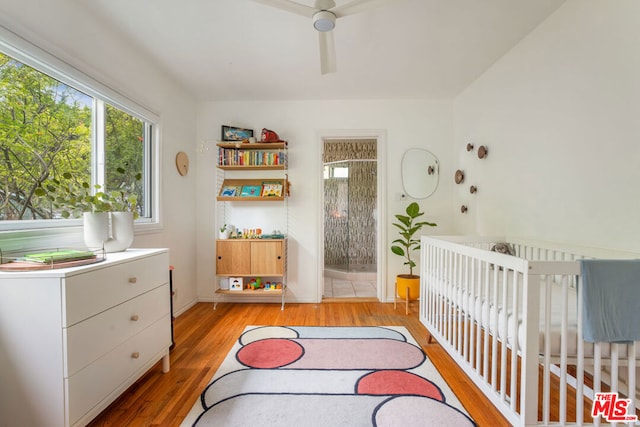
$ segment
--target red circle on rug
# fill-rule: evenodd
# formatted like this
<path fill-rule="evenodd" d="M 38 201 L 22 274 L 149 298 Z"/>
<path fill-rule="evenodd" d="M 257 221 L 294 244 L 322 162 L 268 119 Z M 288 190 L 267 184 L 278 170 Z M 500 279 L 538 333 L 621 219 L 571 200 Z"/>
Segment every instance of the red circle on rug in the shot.
<path fill-rule="evenodd" d="M 405 371 L 393 370 L 383 370 L 374 372 L 363 377 L 359 381 L 357 387 L 357 394 L 388 395 L 415 395 L 429 397 L 440 401 L 444 401 L 444 397 L 440 389 L 430 381 L 420 376 Z"/>
<path fill-rule="evenodd" d="M 304 351 L 303 347 L 299 344 L 293 341 L 286 339 L 274 338 L 255 341 L 246 345 L 238 351 L 236 357 L 239 362 L 251 368 L 267 369 L 271 369 L 285 366 L 296 361 L 303 355 Z"/>

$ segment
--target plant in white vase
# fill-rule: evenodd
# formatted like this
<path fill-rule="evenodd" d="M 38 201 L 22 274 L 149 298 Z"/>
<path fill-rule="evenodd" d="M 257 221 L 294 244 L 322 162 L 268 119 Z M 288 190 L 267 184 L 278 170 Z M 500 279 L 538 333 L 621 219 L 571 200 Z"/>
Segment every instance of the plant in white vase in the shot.
<path fill-rule="evenodd" d="M 45 183 L 43 187 L 36 190 L 37 195 L 44 196 L 50 201 L 53 208 L 57 210 L 62 218 L 83 217 L 84 221 L 84 233 L 85 243 L 89 248 L 98 247 L 103 248 L 108 252 L 117 252 L 125 250 L 132 244 L 134 236 L 133 229 L 133 221 L 139 217 L 139 211 L 137 201 L 137 195 L 131 189 L 124 187 L 111 191 L 103 191 L 102 186 L 97 184 L 92 187 L 89 183 L 76 181 L 71 173 L 66 172 L 62 175 L 61 179 L 54 178 Z M 124 169 L 118 168 L 118 173 L 125 174 Z M 141 174 L 136 174 L 136 181 L 142 178 Z"/>

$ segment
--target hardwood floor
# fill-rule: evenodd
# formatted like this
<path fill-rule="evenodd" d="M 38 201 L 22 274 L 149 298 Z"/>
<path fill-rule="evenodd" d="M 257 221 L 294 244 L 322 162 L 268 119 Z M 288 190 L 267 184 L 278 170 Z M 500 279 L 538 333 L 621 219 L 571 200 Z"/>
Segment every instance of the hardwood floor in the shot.
<path fill-rule="evenodd" d="M 162 375 L 160 362 L 92 422 L 89 426 L 178 426 L 189 411 L 246 325 L 319 326 L 374 326 L 378 325 L 403 326 L 408 329 L 432 361 L 466 409 L 479 426 L 508 426 L 509 424 L 475 387 L 437 343 L 429 343 L 427 331 L 419 321 L 417 302 L 411 302 L 409 315 L 405 315 L 404 305 L 394 310 L 393 304 L 370 301 L 352 302 L 325 302 L 321 304 L 287 304 L 283 312 L 278 304 L 242 304 L 220 303 L 214 312 L 211 303 L 199 303 L 177 318 L 174 325 L 175 347 L 171 353 L 171 371 Z"/>

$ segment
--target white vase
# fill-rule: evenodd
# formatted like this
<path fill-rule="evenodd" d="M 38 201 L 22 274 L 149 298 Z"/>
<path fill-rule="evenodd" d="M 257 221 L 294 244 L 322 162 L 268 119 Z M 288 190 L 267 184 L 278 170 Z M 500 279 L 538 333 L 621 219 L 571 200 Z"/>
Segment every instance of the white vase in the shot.
<path fill-rule="evenodd" d="M 109 239 L 109 217 L 108 212 L 85 212 L 83 215 L 83 225 L 84 241 L 87 247 L 91 249 L 103 247 L 103 243 Z"/>
<path fill-rule="evenodd" d="M 230 234 L 230 230 L 228 229 L 223 230 L 225 231 L 219 231 L 219 239 L 228 239 Z"/>
<path fill-rule="evenodd" d="M 111 220 L 111 232 L 110 239 L 105 244 L 105 248 L 106 252 L 118 252 L 123 251 L 129 248 L 133 242 L 134 238 L 134 227 L 133 212 L 110 212 Z"/>
<path fill-rule="evenodd" d="M 105 252 L 111 253 L 123 251 L 130 247 L 134 239 L 133 216 L 133 212 L 101 212 L 99 213 L 84 213 L 84 236 L 85 244 L 90 248 L 104 248 Z"/>

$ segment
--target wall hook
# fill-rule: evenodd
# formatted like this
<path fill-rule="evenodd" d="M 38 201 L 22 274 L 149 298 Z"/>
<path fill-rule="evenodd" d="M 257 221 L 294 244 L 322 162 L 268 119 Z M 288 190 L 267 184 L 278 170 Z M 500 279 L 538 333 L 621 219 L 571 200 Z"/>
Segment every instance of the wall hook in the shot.
<path fill-rule="evenodd" d="M 477 191 L 477 187 L 473 185 L 471 185 L 470 188 L 470 192 L 471 194 L 475 194 Z"/>
<path fill-rule="evenodd" d="M 474 147 L 474 146 L 472 143 L 468 143 L 466 147 L 466 149 L 468 152 L 473 151 Z"/>
<path fill-rule="evenodd" d="M 468 210 L 467 206 L 466 205 L 462 205 L 461 208 L 461 213 L 463 213 L 463 214 L 467 212 Z"/>
<path fill-rule="evenodd" d="M 434 166 L 430 165 L 428 168 L 428 173 L 429 175 L 433 175 L 435 173 L 435 169 Z"/>
<path fill-rule="evenodd" d="M 455 183 L 457 184 L 461 184 L 464 180 L 464 174 L 462 170 L 457 170 L 455 174 Z"/>
<path fill-rule="evenodd" d="M 481 159 L 487 157 L 488 153 L 488 148 L 485 146 L 480 146 L 478 149 L 478 157 Z"/>

